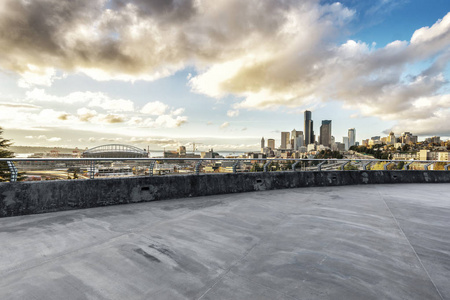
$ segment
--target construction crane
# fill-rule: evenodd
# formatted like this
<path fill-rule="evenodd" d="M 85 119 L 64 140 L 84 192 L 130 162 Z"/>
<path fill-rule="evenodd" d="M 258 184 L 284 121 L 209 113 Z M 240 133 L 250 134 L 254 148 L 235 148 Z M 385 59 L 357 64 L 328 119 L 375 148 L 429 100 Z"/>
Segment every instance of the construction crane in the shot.
<path fill-rule="evenodd" d="M 198 143 L 192 142 L 193 150 L 194 155 L 196 151 L 197 150 L 196 145 L 200 144 L 204 144 L 202 143 Z"/>

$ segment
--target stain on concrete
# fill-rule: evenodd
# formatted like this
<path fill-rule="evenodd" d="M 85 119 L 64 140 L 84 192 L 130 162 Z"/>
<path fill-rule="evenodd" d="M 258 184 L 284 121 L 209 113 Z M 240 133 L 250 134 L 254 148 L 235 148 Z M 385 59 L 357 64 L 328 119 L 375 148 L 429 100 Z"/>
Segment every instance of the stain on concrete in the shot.
<path fill-rule="evenodd" d="M 369 177 L 367 173 L 366 172 L 362 172 L 361 175 L 362 183 L 366 184 L 369 183 Z"/>
<path fill-rule="evenodd" d="M 169 256 L 171 258 L 173 258 L 173 252 L 172 252 L 168 249 L 159 245 L 153 244 L 149 244 L 148 247 L 153 249 L 164 255 Z"/>
<path fill-rule="evenodd" d="M 135 252 L 141 255 L 147 259 L 153 262 L 157 262 L 160 263 L 161 261 L 159 259 L 152 255 L 146 252 L 142 249 L 140 248 L 136 248 L 138 249 L 134 249 Z"/>
<path fill-rule="evenodd" d="M 176 205 L 171 205 L 163 206 L 161 209 L 165 211 L 169 211 L 183 209 L 196 210 L 215 206 L 223 204 L 223 202 L 221 201 L 194 201 L 196 202 L 180 203 Z"/>

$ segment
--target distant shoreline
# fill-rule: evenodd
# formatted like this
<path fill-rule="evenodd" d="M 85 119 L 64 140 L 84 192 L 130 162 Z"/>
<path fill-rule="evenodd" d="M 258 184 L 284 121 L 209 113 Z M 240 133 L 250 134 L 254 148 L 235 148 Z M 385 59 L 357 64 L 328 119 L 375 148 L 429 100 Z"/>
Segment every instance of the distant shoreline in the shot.
<path fill-rule="evenodd" d="M 54 147 L 36 146 L 9 146 L 9 150 L 17 154 L 22 153 L 20 154 L 25 154 L 29 153 L 30 154 L 44 152 L 49 152 L 54 149 L 56 149 L 63 153 L 70 153 L 77 148 Z M 214 152 L 221 153 L 239 153 L 256 152 L 260 151 L 252 150 L 214 150 Z M 157 153 L 161 153 L 165 150 L 158 150 L 154 149 L 154 150 L 150 149 L 149 152 L 152 153 L 156 152 Z M 166 151 L 176 151 L 176 149 L 166 149 Z M 85 148 L 78 148 L 79 151 L 84 151 Z M 204 151 L 196 151 L 197 154 Z"/>

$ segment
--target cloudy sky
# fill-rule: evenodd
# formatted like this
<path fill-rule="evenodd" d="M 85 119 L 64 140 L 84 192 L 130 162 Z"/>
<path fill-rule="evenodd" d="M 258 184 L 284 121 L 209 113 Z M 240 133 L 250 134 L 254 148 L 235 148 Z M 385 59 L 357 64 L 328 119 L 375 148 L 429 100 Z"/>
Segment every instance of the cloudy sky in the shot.
<path fill-rule="evenodd" d="M 303 130 L 303 110 L 312 110 L 317 134 L 322 119 L 333 119 L 333 134 L 339 142 L 350 127 L 356 127 L 358 140 L 384 134 L 392 129 L 397 134 L 403 131 L 410 131 L 422 137 L 437 135 L 450 138 L 450 0 L 345 0 L 341 2 L 308 0 L 0 0 L 0 126 L 4 128 L 4 136 L 13 139 L 16 145 L 76 146 L 89 147 L 113 142 L 132 144 L 153 149 L 170 148 L 196 142 L 201 150 L 212 147 L 218 150 L 257 149 L 262 136 L 280 141 L 280 131 Z"/>

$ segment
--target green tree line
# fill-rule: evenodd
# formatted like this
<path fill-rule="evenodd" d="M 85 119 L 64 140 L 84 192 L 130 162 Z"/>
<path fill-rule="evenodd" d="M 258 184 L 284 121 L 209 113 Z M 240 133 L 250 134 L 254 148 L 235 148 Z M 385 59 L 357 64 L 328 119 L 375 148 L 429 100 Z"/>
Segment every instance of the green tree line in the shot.
<path fill-rule="evenodd" d="M 12 145 L 11 141 L 2 137 L 3 131 L 3 130 L 0 126 L 0 158 L 8 158 L 13 157 L 14 153 L 8 150 L 8 148 Z M 6 162 L 0 162 L 0 182 L 9 181 L 10 178 L 10 174 L 9 169 Z"/>

